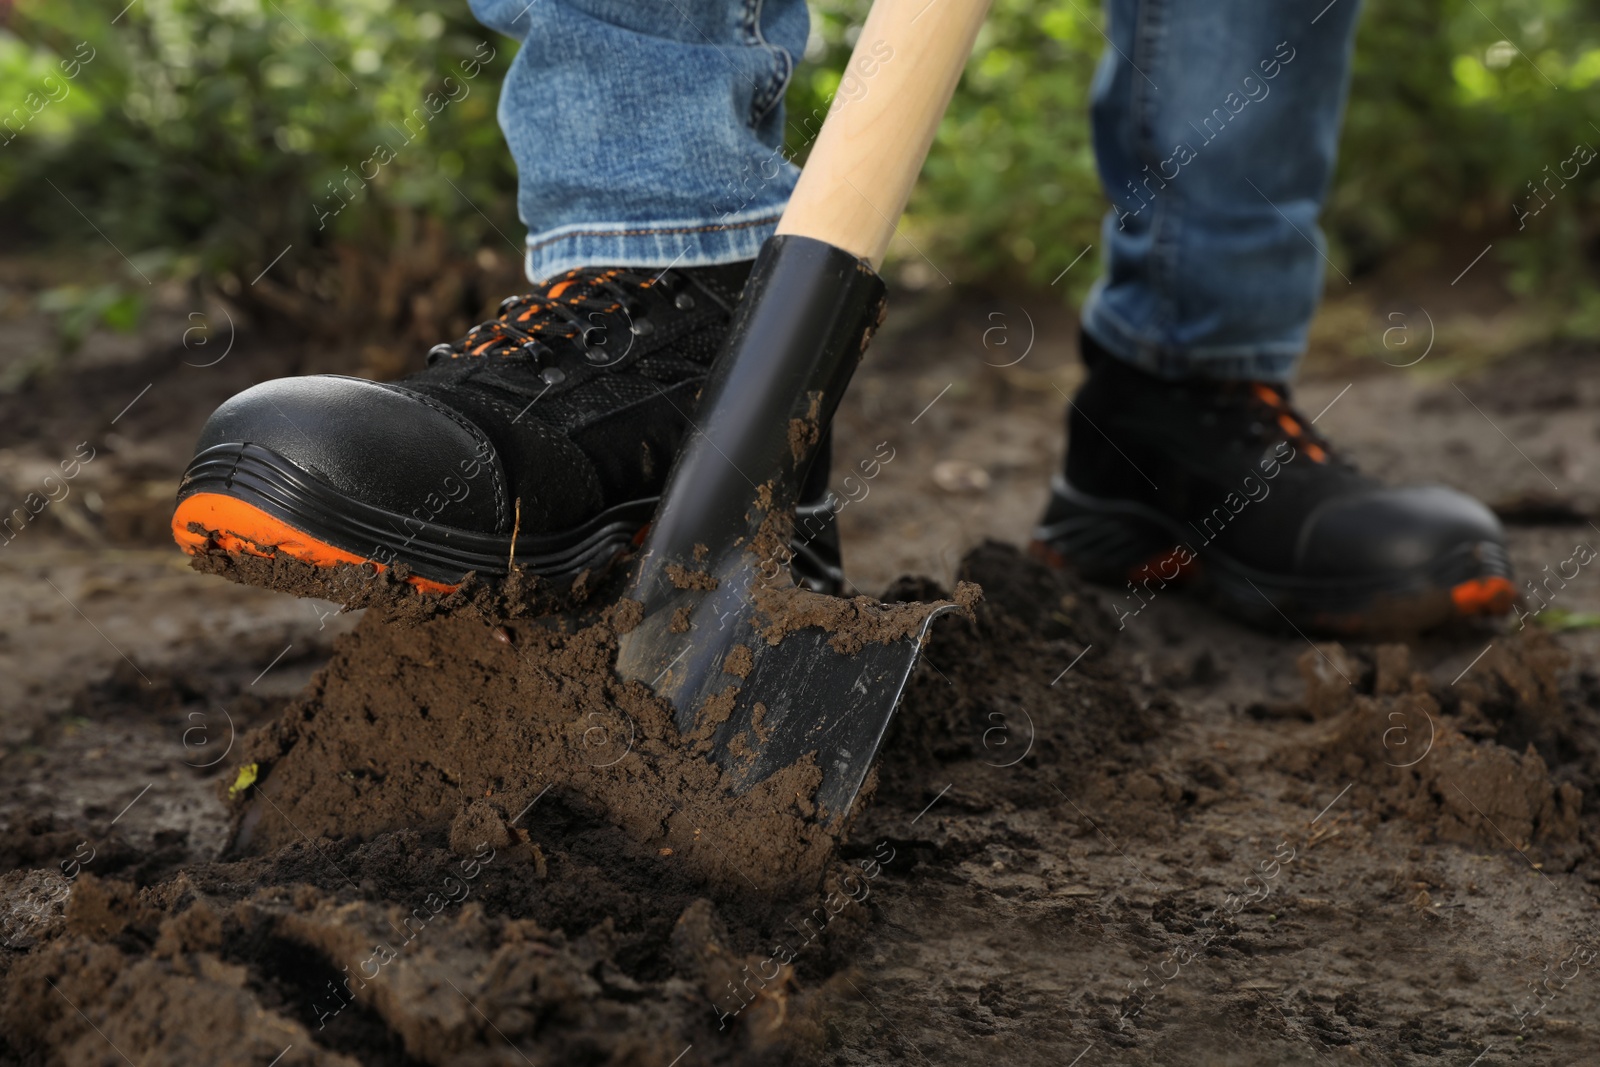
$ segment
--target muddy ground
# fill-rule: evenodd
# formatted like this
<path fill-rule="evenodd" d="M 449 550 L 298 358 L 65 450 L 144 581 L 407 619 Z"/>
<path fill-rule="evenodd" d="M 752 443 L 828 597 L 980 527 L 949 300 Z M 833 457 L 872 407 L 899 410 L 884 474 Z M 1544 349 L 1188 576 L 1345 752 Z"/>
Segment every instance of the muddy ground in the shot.
<path fill-rule="evenodd" d="M 603 631 L 560 643 L 573 672 L 545 671 L 537 627 L 470 618 L 399 622 L 197 575 L 164 539 L 171 494 L 199 422 L 226 395 L 271 376 L 354 364 L 245 325 L 222 360 L 225 330 L 198 347 L 184 296 L 172 293 L 136 337 L 100 335 L 0 397 L 5 504 L 42 489 L 56 496 L 0 555 L 0 957 L 0 1063 L 131 1064 L 991 1063 L 1050 1064 L 1580 1064 L 1600 1050 L 1600 841 L 1600 677 L 1595 666 L 1600 578 L 1553 580 L 1528 628 L 1465 629 L 1387 645 L 1348 645 L 1247 631 L 1167 593 L 1144 605 L 1036 568 L 1017 552 L 1059 458 L 1061 397 L 1075 386 L 1071 318 L 1048 293 L 1017 298 L 902 293 L 839 417 L 836 454 L 850 577 L 864 591 L 925 600 L 968 578 L 986 589 L 975 618 L 940 621 L 883 752 L 875 790 L 840 847 L 805 836 L 804 784 L 738 812 L 712 804 L 650 700 L 636 691 L 586 689 L 608 652 Z M 1306 412 L 1369 469 L 1476 491 L 1507 517 L 1519 576 L 1545 578 L 1600 534 L 1600 364 L 1591 346 L 1521 343 L 1517 315 L 1489 279 L 1475 293 L 1370 283 L 1325 308 L 1299 397 Z M 14 297 L 0 326 L 0 360 L 13 369 L 54 342 Z M 49 267 L 9 266 L 10 295 L 38 286 Z M 887 442 L 895 457 L 869 479 L 841 480 Z"/>

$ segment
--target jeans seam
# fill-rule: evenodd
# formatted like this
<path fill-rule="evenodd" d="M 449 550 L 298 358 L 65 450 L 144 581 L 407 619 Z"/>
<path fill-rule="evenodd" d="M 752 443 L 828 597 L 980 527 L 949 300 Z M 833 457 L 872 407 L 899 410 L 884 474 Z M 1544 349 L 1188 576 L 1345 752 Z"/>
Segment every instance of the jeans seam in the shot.
<path fill-rule="evenodd" d="M 752 98 L 749 124 L 753 129 L 777 105 L 793 72 L 793 60 L 787 50 L 773 45 L 765 39 L 760 24 L 765 0 L 744 0 L 741 9 L 741 30 L 746 38 L 746 43 L 764 49 L 775 63 L 765 77 L 765 84 L 757 86 Z"/>
<path fill-rule="evenodd" d="M 526 251 L 533 252 L 548 246 L 572 239 L 598 237 L 602 238 L 702 233 L 748 229 L 777 222 L 782 217 L 780 212 L 755 219 L 732 223 L 716 223 L 690 227 L 655 227 L 636 229 L 603 229 L 569 231 L 526 246 Z"/>
<path fill-rule="evenodd" d="M 1169 188 L 1162 188 L 1156 198 L 1150 225 L 1150 273 L 1162 319 L 1175 322 L 1178 314 L 1172 296 L 1174 289 L 1172 282 L 1178 268 L 1180 212 L 1167 210 Z M 1141 0 L 1137 9 L 1133 48 L 1135 58 L 1129 63 L 1142 63 L 1144 67 L 1157 70 L 1165 42 L 1164 0 Z M 1147 168 L 1153 166 L 1160 178 L 1160 156 L 1154 145 L 1154 107 L 1147 86 L 1153 85 L 1146 74 L 1131 81 L 1135 89 L 1132 105 L 1138 140 L 1138 153 Z"/>

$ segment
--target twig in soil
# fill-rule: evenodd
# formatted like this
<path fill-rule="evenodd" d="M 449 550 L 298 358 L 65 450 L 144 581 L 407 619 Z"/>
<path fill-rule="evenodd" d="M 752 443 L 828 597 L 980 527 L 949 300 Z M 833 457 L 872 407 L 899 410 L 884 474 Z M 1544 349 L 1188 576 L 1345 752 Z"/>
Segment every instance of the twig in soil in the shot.
<path fill-rule="evenodd" d="M 515 499 L 514 524 L 510 544 L 507 572 L 508 576 L 514 573 L 515 543 L 520 534 L 520 496 Z"/>

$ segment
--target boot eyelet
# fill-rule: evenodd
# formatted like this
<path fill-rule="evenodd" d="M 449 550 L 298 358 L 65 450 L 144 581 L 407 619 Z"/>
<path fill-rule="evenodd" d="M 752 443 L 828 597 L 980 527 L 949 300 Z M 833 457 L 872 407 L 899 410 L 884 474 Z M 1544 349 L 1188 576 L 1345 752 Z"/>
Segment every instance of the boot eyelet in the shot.
<path fill-rule="evenodd" d="M 674 305 L 678 310 L 686 312 L 692 310 L 695 306 L 695 302 L 691 294 L 683 292 L 677 295 L 674 300 Z"/>
<path fill-rule="evenodd" d="M 518 295 L 513 295 L 502 300 L 498 306 L 499 313 L 503 315 L 519 302 L 526 298 Z"/>
<path fill-rule="evenodd" d="M 426 361 L 427 365 L 433 365 L 442 359 L 450 357 L 453 353 L 453 346 L 447 343 L 442 343 L 434 346 L 428 351 Z"/>
<path fill-rule="evenodd" d="M 639 318 L 631 322 L 630 327 L 632 334 L 637 337 L 649 337 L 654 331 L 654 327 L 650 320 L 646 318 Z"/>

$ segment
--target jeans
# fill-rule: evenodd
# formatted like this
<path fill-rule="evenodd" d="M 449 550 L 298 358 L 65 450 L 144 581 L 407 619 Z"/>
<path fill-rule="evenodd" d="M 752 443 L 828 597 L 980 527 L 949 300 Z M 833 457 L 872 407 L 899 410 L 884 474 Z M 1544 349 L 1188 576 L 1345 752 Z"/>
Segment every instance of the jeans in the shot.
<path fill-rule="evenodd" d="M 1094 150 L 1110 208 L 1102 227 L 1103 272 L 1084 307 L 1084 330 L 1113 355 L 1163 377 L 1287 379 L 1302 352 L 1323 279 L 1324 241 L 1316 220 L 1332 174 L 1359 0 L 1289 4 L 1286 0 L 1108 0 L 1107 47 L 1095 74 L 1090 101 Z M 785 157 L 783 92 L 808 35 L 808 13 L 800 0 L 470 0 L 482 23 L 523 42 L 501 94 L 498 117 L 519 170 L 519 214 L 528 231 L 526 273 L 536 281 L 578 266 L 696 266 L 751 258 L 775 226 L 799 172 Z M 800 141 L 815 136 L 816 122 L 791 129 Z"/>

